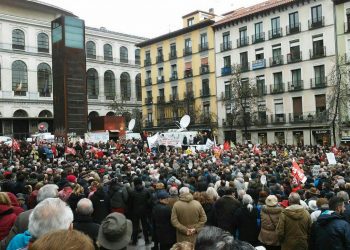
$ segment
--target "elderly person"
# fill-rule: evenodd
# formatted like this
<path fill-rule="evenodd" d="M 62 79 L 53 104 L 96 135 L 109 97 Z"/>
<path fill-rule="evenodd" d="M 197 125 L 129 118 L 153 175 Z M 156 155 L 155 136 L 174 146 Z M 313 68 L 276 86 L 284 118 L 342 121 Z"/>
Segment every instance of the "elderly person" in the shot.
<path fill-rule="evenodd" d="M 21 234 L 16 235 L 10 242 L 6 250 L 15 250 L 23 248 L 28 246 L 29 242 L 32 242 L 39 238 L 45 234 L 54 231 L 62 229 L 72 229 L 73 225 L 73 213 L 69 206 L 64 202 L 58 198 L 47 198 L 36 206 L 30 215 L 29 220 L 28 230 Z"/>
<path fill-rule="evenodd" d="M 82 198 L 77 204 L 77 207 L 75 213 L 75 217 L 73 223 L 73 225 L 74 229 L 82 232 L 86 234 L 87 234 L 95 243 L 97 238 L 100 225 L 96 223 L 93 222 L 92 216 L 91 216 L 94 210 L 93 207 L 92 201 L 86 198 Z"/>
<path fill-rule="evenodd" d="M 308 239 L 310 234 L 311 224 L 311 219 L 309 213 L 300 203 L 300 197 L 298 193 L 291 193 L 288 199 L 289 205 L 286 209 L 282 211 L 279 220 L 276 230 L 278 234 L 281 245 L 281 249 L 283 250 L 308 249 Z"/>
<path fill-rule="evenodd" d="M 31 209 L 19 214 L 8 236 L 1 243 L 1 247 L 2 245 L 5 249 L 9 243 L 14 236 L 18 234 L 23 233 L 28 229 L 29 217 L 33 210 L 34 209 Z M 47 184 L 39 189 L 36 197 L 37 201 L 38 204 L 48 198 L 57 198 L 58 196 L 58 186 L 54 184 Z"/>
<path fill-rule="evenodd" d="M 6 192 L 0 192 L 0 240 L 4 239 L 9 233 L 11 228 L 16 220 L 17 216 L 11 204 L 11 200 Z"/>
<path fill-rule="evenodd" d="M 282 212 L 282 208 L 278 206 L 278 198 L 274 195 L 269 195 L 265 200 L 266 205 L 262 206 L 261 211 L 261 228 L 260 233 L 258 238 L 260 242 L 264 244 L 265 248 L 268 250 L 277 250 L 281 249 L 276 230 L 281 212 Z"/>
<path fill-rule="evenodd" d="M 188 241 L 194 243 L 197 235 L 207 220 L 205 212 L 202 206 L 198 201 L 194 200 L 192 195 L 188 187 L 182 187 L 180 190 L 180 194 L 179 199 L 174 205 L 172 211 L 171 217 L 171 221 L 172 225 L 176 228 L 176 232 L 177 242 Z"/>

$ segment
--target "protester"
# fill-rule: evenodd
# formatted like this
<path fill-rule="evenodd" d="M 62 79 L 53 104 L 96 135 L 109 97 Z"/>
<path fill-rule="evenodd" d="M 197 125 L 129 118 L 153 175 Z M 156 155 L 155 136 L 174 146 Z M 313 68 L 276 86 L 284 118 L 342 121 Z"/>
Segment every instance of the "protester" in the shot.
<path fill-rule="evenodd" d="M 9 233 L 17 217 L 17 216 L 11 204 L 11 200 L 6 192 L 0 192 L 0 240 L 3 240 Z"/>

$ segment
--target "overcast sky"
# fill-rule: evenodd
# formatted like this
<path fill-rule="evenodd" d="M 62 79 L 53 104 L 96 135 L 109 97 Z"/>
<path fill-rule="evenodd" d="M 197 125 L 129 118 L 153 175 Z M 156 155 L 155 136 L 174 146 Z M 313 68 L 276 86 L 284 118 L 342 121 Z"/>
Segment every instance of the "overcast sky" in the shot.
<path fill-rule="evenodd" d="M 265 0 L 99 0 L 95 1 L 89 0 L 40 0 L 46 2 L 70 11 L 79 17 L 85 20 L 86 25 L 98 28 L 105 27 L 109 30 L 150 38 L 151 38 L 182 28 L 182 16 L 196 10 L 208 11 L 210 7 L 214 9 L 215 14 L 222 14 L 237 8 L 252 5 Z"/>

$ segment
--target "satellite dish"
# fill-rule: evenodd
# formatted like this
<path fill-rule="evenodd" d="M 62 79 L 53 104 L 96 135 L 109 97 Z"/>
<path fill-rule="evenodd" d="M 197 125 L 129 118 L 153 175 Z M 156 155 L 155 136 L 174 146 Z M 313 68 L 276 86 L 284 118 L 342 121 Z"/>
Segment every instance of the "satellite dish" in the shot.
<path fill-rule="evenodd" d="M 48 123 L 44 122 L 40 122 L 42 123 L 39 123 L 37 127 L 39 131 L 47 131 L 48 127 Z"/>
<path fill-rule="evenodd" d="M 190 123 L 190 122 L 191 119 L 189 115 L 185 115 L 181 118 L 180 122 L 180 126 L 182 129 L 186 129 Z"/>
<path fill-rule="evenodd" d="M 128 125 L 128 130 L 131 131 L 132 131 L 135 126 L 135 121 L 136 123 L 135 119 L 131 119 Z"/>

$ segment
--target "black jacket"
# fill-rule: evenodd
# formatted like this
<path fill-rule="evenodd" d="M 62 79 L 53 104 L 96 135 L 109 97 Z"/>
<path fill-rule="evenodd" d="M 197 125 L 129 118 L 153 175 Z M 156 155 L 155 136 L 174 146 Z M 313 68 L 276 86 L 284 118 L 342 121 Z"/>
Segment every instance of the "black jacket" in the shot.
<path fill-rule="evenodd" d="M 234 233 L 236 227 L 235 226 L 235 214 L 236 210 L 240 207 L 240 202 L 232 196 L 224 195 L 224 196 L 220 198 L 215 202 L 214 207 L 214 225 L 222 229 L 231 233 Z"/>
<path fill-rule="evenodd" d="M 130 197 L 130 211 L 132 216 L 138 215 L 139 216 L 145 216 L 150 210 L 151 196 L 149 192 L 142 186 L 136 186 L 134 191 L 131 192 Z"/>
<path fill-rule="evenodd" d="M 119 183 L 115 183 L 115 184 L 110 186 L 109 191 L 109 195 L 111 203 L 111 207 L 114 208 L 126 208 L 126 206 L 128 199 L 128 192 L 126 188 L 126 187 Z"/>
<path fill-rule="evenodd" d="M 245 241 L 255 246 L 258 244 L 258 240 L 259 230 L 260 232 L 257 222 L 258 216 L 258 212 L 256 208 L 257 207 L 253 207 L 252 211 L 249 211 L 247 207 L 242 207 L 237 210 L 235 216 L 236 226 L 237 224 L 238 239 L 242 241 Z"/>
<path fill-rule="evenodd" d="M 318 217 L 318 221 L 313 224 L 311 232 L 310 243 L 310 250 L 328 250 L 330 249 L 335 250 L 346 250 L 350 249 L 350 224 L 346 221 L 344 217 L 336 213 L 328 214 L 324 214 L 328 211 L 326 211 Z"/>
<path fill-rule="evenodd" d="M 100 225 L 96 223 L 94 223 L 92 217 L 85 215 L 76 214 L 73 223 L 73 228 L 88 235 L 95 243 L 96 241 Z"/>
<path fill-rule="evenodd" d="M 110 213 L 110 203 L 109 196 L 104 192 L 103 188 L 98 188 L 95 192 L 90 198 L 93 204 L 94 211 L 93 212 L 92 217 L 94 222 L 101 224 L 102 220 Z"/>
<path fill-rule="evenodd" d="M 68 199 L 67 202 L 74 213 L 77 207 L 77 203 L 83 198 L 85 198 L 85 195 L 83 194 L 79 194 L 71 193 L 71 194 Z"/>
<path fill-rule="evenodd" d="M 176 231 L 174 227 L 172 226 L 171 221 L 171 214 L 172 210 L 170 206 L 159 202 L 154 206 L 152 214 L 154 227 L 155 231 L 156 237 L 161 244 L 167 244 L 171 245 L 176 243 Z"/>

